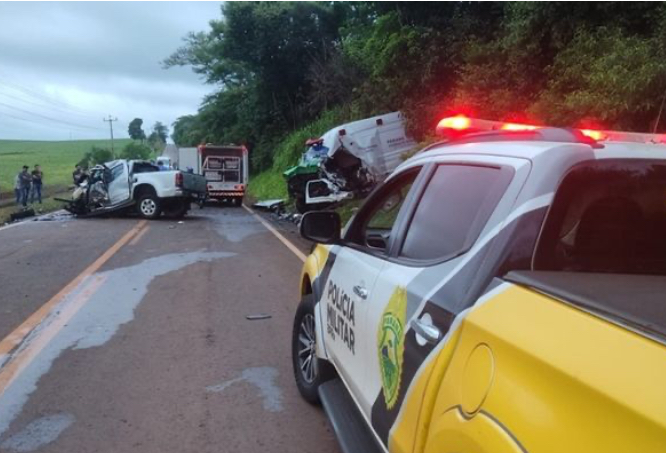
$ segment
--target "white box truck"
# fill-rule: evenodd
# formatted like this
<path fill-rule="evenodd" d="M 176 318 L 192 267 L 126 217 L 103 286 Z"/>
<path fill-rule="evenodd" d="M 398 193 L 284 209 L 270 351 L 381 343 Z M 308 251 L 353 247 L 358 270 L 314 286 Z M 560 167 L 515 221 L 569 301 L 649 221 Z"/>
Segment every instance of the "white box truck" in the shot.
<path fill-rule="evenodd" d="M 241 206 L 249 179 L 249 168 L 248 151 L 245 146 L 233 145 L 223 145 L 205 144 L 195 148 L 180 148 L 178 166 L 181 171 L 191 171 L 205 176 L 207 182 L 208 198 L 211 199 L 232 201 L 234 205 Z"/>

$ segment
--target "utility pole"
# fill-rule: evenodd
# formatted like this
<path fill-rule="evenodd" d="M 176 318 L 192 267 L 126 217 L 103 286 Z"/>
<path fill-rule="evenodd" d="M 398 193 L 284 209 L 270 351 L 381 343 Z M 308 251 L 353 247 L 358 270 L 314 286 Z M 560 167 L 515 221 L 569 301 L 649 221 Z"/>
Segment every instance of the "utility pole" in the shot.
<path fill-rule="evenodd" d="M 114 121 L 118 121 L 118 119 L 116 118 L 112 118 L 110 114 L 108 118 L 109 119 L 105 118 L 102 120 L 105 122 L 109 122 L 110 129 L 111 143 L 112 153 L 115 159 L 114 145 L 113 138 L 113 127 L 112 125 Z"/>

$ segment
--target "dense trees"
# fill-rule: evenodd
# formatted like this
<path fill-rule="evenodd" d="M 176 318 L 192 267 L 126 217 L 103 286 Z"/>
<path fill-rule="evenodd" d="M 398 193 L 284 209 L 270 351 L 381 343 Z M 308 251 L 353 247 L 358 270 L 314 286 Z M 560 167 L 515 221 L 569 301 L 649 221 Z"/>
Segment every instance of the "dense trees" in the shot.
<path fill-rule="evenodd" d="M 135 118 L 129 123 L 128 132 L 129 136 L 134 140 L 138 140 L 142 141 L 146 139 L 146 135 L 142 128 L 143 120 L 139 118 Z"/>
<path fill-rule="evenodd" d="M 135 160 L 146 160 L 150 159 L 153 153 L 152 149 L 148 146 L 142 143 L 130 142 L 123 149 L 121 153 L 120 157 L 124 159 Z"/>
<path fill-rule="evenodd" d="M 316 3 L 312 2 L 260 3 L 225 2 L 222 19 L 212 22 L 210 31 L 190 34 L 181 48 L 165 61 L 165 66 L 188 65 L 218 89 L 202 103 L 197 115 L 180 117 L 174 125 L 174 142 L 191 146 L 203 141 L 246 143 L 251 146 L 254 170 L 270 167 L 276 149 L 287 134 L 306 125 L 332 110 L 342 121 L 398 109 L 407 113 L 411 130 L 421 139 L 432 132 L 438 119 L 450 112 L 465 112 L 489 119 L 528 120 L 556 125 L 588 125 L 646 131 L 653 129 L 666 93 L 666 7 L 663 3 L 565 2 L 384 2 Z M 666 113 L 657 129 L 666 131 Z"/>
<path fill-rule="evenodd" d="M 89 168 L 95 165 L 104 163 L 112 161 L 115 157 L 110 149 L 93 146 L 90 151 L 86 152 L 81 160 L 76 164 L 84 168 Z"/>
<path fill-rule="evenodd" d="M 159 121 L 154 124 L 152 133 L 148 137 L 148 143 L 153 150 L 160 152 L 164 149 L 168 135 L 168 127 Z"/>

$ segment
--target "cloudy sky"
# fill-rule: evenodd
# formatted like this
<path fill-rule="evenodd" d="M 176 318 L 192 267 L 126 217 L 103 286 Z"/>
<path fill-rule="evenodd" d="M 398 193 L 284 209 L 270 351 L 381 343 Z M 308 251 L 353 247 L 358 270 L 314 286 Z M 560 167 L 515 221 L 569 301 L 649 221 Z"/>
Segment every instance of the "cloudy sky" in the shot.
<path fill-rule="evenodd" d="M 119 119 L 114 124 L 114 137 L 127 137 L 128 123 L 135 117 L 142 118 L 147 132 L 157 120 L 170 126 L 178 116 L 195 113 L 203 96 L 214 90 L 188 68 L 162 69 L 160 62 L 182 44 L 182 39 L 189 31 L 206 31 L 210 20 L 220 18 L 220 2 L 14 2 L 0 2 L 0 139 L 66 140 L 71 139 L 108 138 L 109 126 L 101 119 L 110 115 Z"/>

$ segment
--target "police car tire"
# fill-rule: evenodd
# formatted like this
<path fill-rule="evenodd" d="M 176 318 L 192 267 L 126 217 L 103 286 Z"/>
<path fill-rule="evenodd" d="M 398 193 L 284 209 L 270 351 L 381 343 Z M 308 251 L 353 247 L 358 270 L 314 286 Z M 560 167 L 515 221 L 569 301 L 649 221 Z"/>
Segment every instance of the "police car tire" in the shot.
<path fill-rule="evenodd" d="M 325 382 L 335 377 L 335 372 L 330 363 L 323 359 L 315 358 L 317 371 L 312 382 L 308 382 L 302 373 L 299 361 L 299 351 L 302 347 L 299 341 L 299 336 L 302 322 L 307 315 L 314 316 L 315 301 L 313 295 L 304 295 L 297 308 L 294 320 L 292 335 L 292 360 L 294 375 L 297 387 L 302 397 L 311 404 L 319 404 L 320 402 L 318 391 L 319 386 Z"/>

